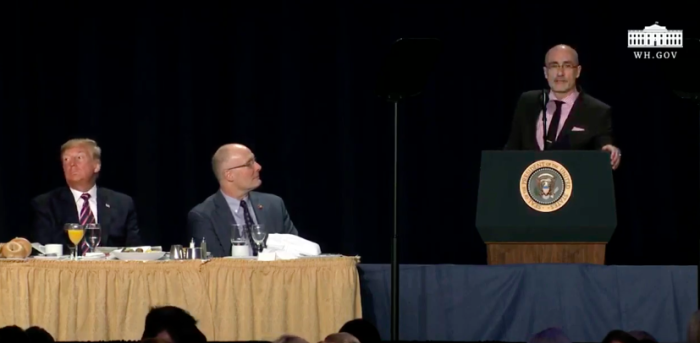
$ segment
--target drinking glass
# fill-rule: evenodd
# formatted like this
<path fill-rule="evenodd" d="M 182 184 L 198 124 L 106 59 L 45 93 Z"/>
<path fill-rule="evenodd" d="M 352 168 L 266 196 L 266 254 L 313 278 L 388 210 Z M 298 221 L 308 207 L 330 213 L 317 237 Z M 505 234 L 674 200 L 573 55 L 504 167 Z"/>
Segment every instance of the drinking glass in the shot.
<path fill-rule="evenodd" d="M 101 241 L 101 226 L 95 223 L 85 224 L 85 241 L 88 248 L 88 252 L 95 252 L 95 250 L 99 245 Z"/>
<path fill-rule="evenodd" d="M 254 225 L 250 225 L 249 229 L 251 237 L 255 244 L 258 252 L 259 253 L 263 251 L 263 245 L 266 239 L 267 235 L 267 233 L 262 225 L 256 225 L 258 224 Z"/>
<path fill-rule="evenodd" d="M 74 245 L 71 247 L 69 246 L 71 257 L 69 257 L 73 260 L 77 260 L 78 256 L 78 245 L 82 240 L 84 236 L 85 230 L 84 226 L 77 223 L 69 223 L 64 225 L 64 230 L 67 234 L 70 241 Z"/>
<path fill-rule="evenodd" d="M 248 242 L 248 228 L 243 224 L 233 224 L 231 228 L 231 256 L 236 256 L 240 257 L 245 256 L 250 256 L 251 251 L 250 250 Z"/>

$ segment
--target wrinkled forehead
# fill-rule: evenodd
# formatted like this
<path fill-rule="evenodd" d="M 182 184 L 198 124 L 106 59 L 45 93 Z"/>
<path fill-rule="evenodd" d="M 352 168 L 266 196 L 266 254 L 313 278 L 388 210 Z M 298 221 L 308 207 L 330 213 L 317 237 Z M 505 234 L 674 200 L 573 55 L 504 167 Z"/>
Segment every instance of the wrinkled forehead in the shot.
<path fill-rule="evenodd" d="M 84 155 L 91 156 L 90 148 L 88 146 L 82 145 L 77 145 L 66 149 L 62 154 L 63 157 L 70 157 Z"/>
<path fill-rule="evenodd" d="M 569 49 L 556 49 L 549 52 L 546 57 L 546 64 L 555 63 L 562 64 L 567 63 L 571 63 L 575 64 L 577 63 L 575 54 Z"/>
<path fill-rule="evenodd" d="M 245 164 L 255 160 L 255 156 L 252 152 L 248 150 L 249 151 L 243 151 L 237 152 L 231 155 L 227 161 L 228 167 L 236 166 Z"/>

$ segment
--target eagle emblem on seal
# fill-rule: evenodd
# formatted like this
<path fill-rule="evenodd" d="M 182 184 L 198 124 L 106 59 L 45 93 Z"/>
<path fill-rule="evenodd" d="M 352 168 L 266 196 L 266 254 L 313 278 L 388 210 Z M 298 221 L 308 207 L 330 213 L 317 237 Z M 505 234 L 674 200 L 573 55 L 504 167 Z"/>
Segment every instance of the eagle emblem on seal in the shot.
<path fill-rule="evenodd" d="M 556 183 L 556 179 L 553 174 L 547 173 L 541 173 L 537 178 L 537 187 L 538 195 L 544 200 L 549 200 L 553 198 L 558 194 L 560 190 Z"/>

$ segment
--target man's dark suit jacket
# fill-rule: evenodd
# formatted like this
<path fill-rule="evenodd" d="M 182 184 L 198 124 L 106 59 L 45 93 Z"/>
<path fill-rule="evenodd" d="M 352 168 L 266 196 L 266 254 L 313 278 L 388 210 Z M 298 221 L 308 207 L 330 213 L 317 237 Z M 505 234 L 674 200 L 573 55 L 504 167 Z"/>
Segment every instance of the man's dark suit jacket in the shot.
<path fill-rule="evenodd" d="M 583 92 L 580 92 L 561 131 L 552 146 L 551 150 L 598 150 L 608 144 L 612 144 L 611 107 L 601 101 Z M 537 126 L 541 124 L 540 114 L 542 110 L 542 90 L 524 92 L 518 101 L 512 123 L 510 135 L 505 150 L 541 150 L 536 139 Z M 582 129 L 584 131 L 571 131 L 575 127 Z"/>
<path fill-rule="evenodd" d="M 208 252 L 214 257 L 231 256 L 231 232 L 233 224 L 237 224 L 222 192 L 218 191 L 193 208 L 188 215 L 188 234 L 198 243 L 202 238 L 206 239 Z M 292 222 L 282 199 L 276 195 L 257 192 L 251 192 L 248 196 L 258 224 L 263 226 L 268 234 L 280 233 L 298 235 L 298 231 Z"/>
<path fill-rule="evenodd" d="M 65 223 L 79 223 L 77 205 L 73 195 L 68 187 L 62 187 L 39 196 L 32 200 L 33 224 L 29 241 L 44 244 L 63 244 L 67 247 L 70 243 L 67 236 L 63 229 Z M 97 220 L 101 227 L 102 235 L 100 246 L 113 247 L 138 246 L 142 244 L 139 234 L 135 204 L 130 196 L 102 187 L 97 187 Z"/>

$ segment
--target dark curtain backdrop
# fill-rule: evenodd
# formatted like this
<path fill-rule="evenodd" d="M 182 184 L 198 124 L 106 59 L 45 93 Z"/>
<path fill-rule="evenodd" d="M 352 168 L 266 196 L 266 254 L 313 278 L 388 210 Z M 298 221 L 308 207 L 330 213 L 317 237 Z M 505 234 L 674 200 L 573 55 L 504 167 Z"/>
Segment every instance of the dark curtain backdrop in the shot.
<path fill-rule="evenodd" d="M 250 146 L 263 167 L 261 190 L 282 196 L 302 236 L 320 243 L 324 251 L 361 255 L 364 262 L 389 262 L 392 221 L 392 107 L 373 95 L 378 67 L 391 42 L 401 37 L 438 37 L 446 48 L 424 94 L 400 105 L 400 196 L 401 263 L 485 263 L 485 248 L 474 226 L 480 151 L 503 148 L 517 97 L 522 91 L 544 87 L 542 67 L 545 50 L 558 43 L 569 43 L 579 50 L 583 70 L 582 85 L 589 93 L 613 106 L 617 143 L 624 153 L 621 169 L 615 173 L 619 226 L 608 249 L 609 264 L 697 264 L 700 199 L 698 109 L 675 98 L 665 67 L 674 61 L 635 60 L 626 45 L 627 29 L 640 29 L 657 21 L 671 29 L 684 29 L 687 37 L 699 31 L 691 10 L 671 6 L 633 15 L 627 7 L 608 4 L 483 1 L 341 1 L 158 3 L 144 0 L 135 4 L 7 1 L 0 12 L 0 137 L 4 154 L 0 170 L 2 239 L 22 234 L 28 227 L 30 198 L 64 184 L 59 159 L 59 147 L 67 138 L 92 137 L 103 147 L 103 171 L 98 184 L 132 195 L 136 202 L 142 231 L 148 243 L 166 245 L 189 242 L 184 232 L 188 210 L 218 189 L 210 168 L 210 158 L 219 145 L 236 141 Z"/>

